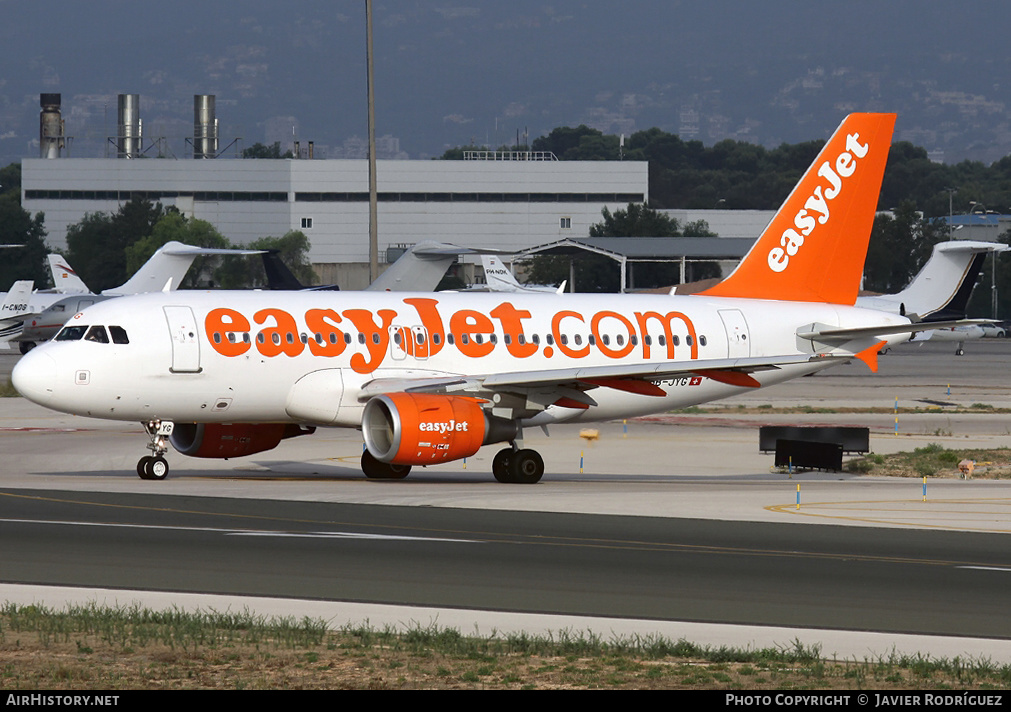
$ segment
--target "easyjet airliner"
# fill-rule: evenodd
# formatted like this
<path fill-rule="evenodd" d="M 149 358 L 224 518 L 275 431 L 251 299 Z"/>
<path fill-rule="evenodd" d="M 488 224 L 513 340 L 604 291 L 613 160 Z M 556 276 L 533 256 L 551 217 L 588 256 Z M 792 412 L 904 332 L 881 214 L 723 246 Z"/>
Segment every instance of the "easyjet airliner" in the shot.
<path fill-rule="evenodd" d="M 151 455 L 141 458 L 136 469 L 145 480 L 166 477 L 168 445 L 189 456 L 219 458 L 243 456 L 275 448 L 285 438 L 312 433 L 316 427 L 361 428 L 366 446 L 360 465 L 368 478 L 402 478 L 416 465 L 434 465 L 474 455 L 484 444 L 507 443 L 493 458 L 492 473 L 501 482 L 534 483 L 545 468 L 539 453 L 522 445 L 524 427 L 638 416 L 709 401 L 805 375 L 856 357 L 876 369 L 879 348 L 904 341 L 919 328 L 902 315 L 854 307 L 895 118 L 892 114 L 852 114 L 841 124 L 743 262 L 727 279 L 699 296 L 555 294 L 175 291 L 120 298 L 89 307 L 72 318 L 54 340 L 33 350 L 14 368 L 13 383 L 24 396 L 51 409 L 101 418 L 142 421 L 149 435 Z"/>

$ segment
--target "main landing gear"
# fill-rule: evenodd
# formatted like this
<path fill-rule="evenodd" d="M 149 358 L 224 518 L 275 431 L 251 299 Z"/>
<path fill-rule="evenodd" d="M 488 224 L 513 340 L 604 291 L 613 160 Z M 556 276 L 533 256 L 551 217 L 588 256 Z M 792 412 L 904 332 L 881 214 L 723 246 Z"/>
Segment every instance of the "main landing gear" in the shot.
<path fill-rule="evenodd" d="M 543 459 L 537 451 L 530 449 L 518 449 L 511 447 L 500 451 L 495 455 L 492 465 L 492 471 L 496 480 L 502 483 L 521 484 L 534 484 L 540 481 L 544 472 L 544 466 Z"/>
<path fill-rule="evenodd" d="M 137 473 L 141 479 L 150 480 L 164 480 L 169 472 L 169 465 L 164 455 L 168 450 L 168 439 L 174 428 L 174 423 L 167 421 L 154 420 L 142 423 L 150 439 L 147 449 L 151 450 L 152 455 L 142 457 L 137 464 Z"/>
<path fill-rule="evenodd" d="M 514 484 L 534 484 L 540 481 L 544 472 L 543 459 L 537 451 L 530 449 L 520 449 L 509 447 L 498 452 L 493 459 L 492 468 L 493 475 L 498 482 Z M 361 456 L 361 469 L 367 478 L 379 480 L 399 480 L 405 478 L 412 469 L 410 465 L 400 465 L 384 463 L 378 460 L 366 449 Z M 138 473 L 142 469 L 139 462 Z"/>

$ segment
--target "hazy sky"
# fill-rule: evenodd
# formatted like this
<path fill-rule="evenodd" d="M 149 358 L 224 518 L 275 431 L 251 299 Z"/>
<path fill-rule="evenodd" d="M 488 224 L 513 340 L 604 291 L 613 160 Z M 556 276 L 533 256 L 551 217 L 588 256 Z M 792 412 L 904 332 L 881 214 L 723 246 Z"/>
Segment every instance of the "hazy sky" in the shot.
<path fill-rule="evenodd" d="M 899 112 L 898 134 L 952 161 L 968 156 L 993 161 L 1011 149 L 1011 122 L 1005 100 L 1011 76 L 1011 56 L 1006 50 L 1011 4 L 995 1 L 953 4 L 927 0 L 883 0 L 817 4 L 792 0 L 682 2 L 634 0 L 623 2 L 463 2 L 456 4 L 407 0 L 374 3 L 378 133 L 400 138 L 400 149 L 415 157 L 438 155 L 447 147 L 469 143 L 509 144 L 526 129 L 533 138 L 559 125 L 587 124 L 613 134 L 657 127 L 711 143 L 728 137 L 771 145 L 825 137 L 850 110 L 890 110 Z M 164 136 L 173 155 L 186 153 L 183 137 L 191 134 L 193 93 L 216 94 L 223 145 L 240 136 L 244 146 L 295 134 L 338 156 L 348 138 L 365 136 L 364 2 L 314 0 L 162 3 L 97 0 L 88 3 L 0 0 L 0 164 L 37 154 L 39 92 L 60 92 L 73 156 L 103 156 L 106 136 L 114 134 L 116 93 L 139 93 L 147 137 Z"/>

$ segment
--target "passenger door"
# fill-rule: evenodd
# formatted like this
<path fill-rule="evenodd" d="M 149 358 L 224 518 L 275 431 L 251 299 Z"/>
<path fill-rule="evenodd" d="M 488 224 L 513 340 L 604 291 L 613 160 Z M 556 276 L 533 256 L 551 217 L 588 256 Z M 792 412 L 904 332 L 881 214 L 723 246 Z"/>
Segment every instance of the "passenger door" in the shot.
<path fill-rule="evenodd" d="M 164 306 L 164 310 L 172 343 L 172 364 L 170 370 L 174 373 L 197 373 L 201 371 L 198 333 L 196 321 L 191 308 L 186 306 Z"/>

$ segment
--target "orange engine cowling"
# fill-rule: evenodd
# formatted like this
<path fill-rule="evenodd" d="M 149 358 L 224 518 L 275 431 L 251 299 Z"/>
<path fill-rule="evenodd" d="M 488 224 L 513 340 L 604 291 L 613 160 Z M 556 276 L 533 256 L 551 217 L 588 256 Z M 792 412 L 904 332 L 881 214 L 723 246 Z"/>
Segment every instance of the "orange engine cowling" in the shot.
<path fill-rule="evenodd" d="M 368 401 L 363 411 L 362 429 L 366 445 L 371 455 L 381 462 L 403 465 L 425 465 L 446 462 L 474 455 L 483 444 L 515 438 L 516 427 L 512 422 L 486 416 L 478 399 L 468 397 L 426 394 L 394 393 L 375 397 Z"/>
<path fill-rule="evenodd" d="M 313 433 L 315 429 L 292 424 L 276 423 L 257 424 L 239 423 L 232 424 L 214 423 L 176 423 L 169 440 L 173 447 L 184 455 L 207 458 L 223 458 L 238 457 L 258 453 L 275 448 L 282 439 Z"/>

